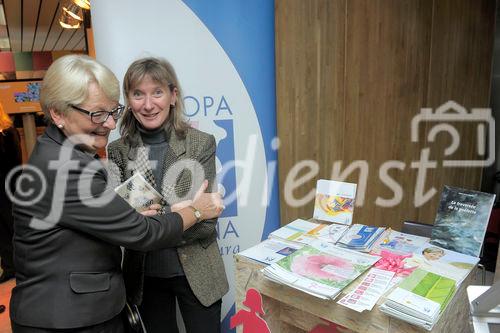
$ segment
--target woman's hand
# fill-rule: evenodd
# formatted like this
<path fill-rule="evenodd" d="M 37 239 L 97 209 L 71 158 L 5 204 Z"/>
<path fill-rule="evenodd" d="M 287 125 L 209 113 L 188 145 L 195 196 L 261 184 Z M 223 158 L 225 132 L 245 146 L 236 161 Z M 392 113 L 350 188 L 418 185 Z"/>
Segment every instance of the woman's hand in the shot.
<path fill-rule="evenodd" d="M 205 180 L 200 188 L 195 195 L 190 205 L 197 209 L 201 214 L 203 219 L 209 219 L 218 217 L 222 212 L 225 207 L 224 207 L 221 194 L 217 192 L 215 193 L 204 193 L 208 186 L 208 182 L 209 181 Z"/>
<path fill-rule="evenodd" d="M 171 205 L 170 210 L 171 208 L 171 212 L 178 212 L 182 209 L 191 206 L 193 202 L 192 200 L 186 200 L 179 202 L 175 204 Z"/>
<path fill-rule="evenodd" d="M 182 217 L 184 230 L 186 230 L 194 225 L 197 221 L 215 218 L 221 214 L 224 208 L 222 198 L 220 193 L 204 193 L 208 186 L 208 182 L 206 179 L 196 193 L 192 202 L 186 201 L 180 203 L 179 204 L 186 205 L 177 212 Z M 193 208 L 201 213 L 201 217 L 197 217 L 193 209 Z"/>
<path fill-rule="evenodd" d="M 152 216 L 157 215 L 159 210 L 161 209 L 161 205 L 159 204 L 153 204 L 149 206 L 147 210 L 141 212 L 142 215 L 147 216 Z"/>

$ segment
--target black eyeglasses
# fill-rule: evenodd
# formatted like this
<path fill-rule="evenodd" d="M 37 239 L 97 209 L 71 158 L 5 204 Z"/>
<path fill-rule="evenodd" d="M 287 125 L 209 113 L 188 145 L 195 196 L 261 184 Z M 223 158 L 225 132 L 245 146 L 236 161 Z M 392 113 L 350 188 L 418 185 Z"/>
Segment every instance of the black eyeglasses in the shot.
<path fill-rule="evenodd" d="M 76 110 L 86 114 L 90 115 L 92 123 L 101 124 L 105 122 L 106 122 L 110 115 L 114 120 L 118 120 L 122 115 L 125 108 L 125 106 L 120 104 L 116 107 L 110 111 L 97 111 L 91 112 L 71 104 L 69 106 Z"/>

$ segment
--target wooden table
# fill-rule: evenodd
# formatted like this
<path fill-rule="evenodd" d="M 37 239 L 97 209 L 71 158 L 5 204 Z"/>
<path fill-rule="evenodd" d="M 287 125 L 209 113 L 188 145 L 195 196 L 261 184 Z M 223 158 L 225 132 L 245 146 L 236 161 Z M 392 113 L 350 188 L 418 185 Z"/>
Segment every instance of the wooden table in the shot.
<path fill-rule="evenodd" d="M 325 320 L 342 326 L 347 329 L 338 332 L 364 332 L 375 333 L 390 332 L 421 333 L 429 331 L 388 316 L 380 312 L 377 304 L 371 312 L 360 313 L 337 304 L 336 301 L 323 300 L 290 287 L 273 282 L 265 278 L 260 270 L 265 266 L 257 262 L 240 255 L 235 255 L 236 293 L 236 311 L 243 308 L 241 302 L 245 299 L 246 289 L 255 288 L 262 294 L 265 314 L 264 318 L 268 324 L 272 333 L 310 332 L 312 328 L 321 323 L 325 324 Z M 463 282 L 445 310 L 432 332 L 454 333 L 467 332 L 473 332 L 469 322 L 469 304 L 467 299 L 466 288 L 471 282 L 475 273 L 474 269 Z M 241 332 L 242 326 L 238 326 L 237 332 Z"/>

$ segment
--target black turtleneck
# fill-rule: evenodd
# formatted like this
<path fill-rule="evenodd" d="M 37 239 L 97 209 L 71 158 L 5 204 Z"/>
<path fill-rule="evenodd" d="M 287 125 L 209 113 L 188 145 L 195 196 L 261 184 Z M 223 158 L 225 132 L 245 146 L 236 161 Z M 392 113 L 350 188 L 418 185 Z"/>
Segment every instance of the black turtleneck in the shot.
<path fill-rule="evenodd" d="M 168 132 L 163 127 L 153 130 L 144 129 L 142 126 L 138 126 L 138 127 L 144 146 L 149 149 L 149 155 L 148 157 L 151 163 L 151 167 L 155 179 L 156 185 L 156 190 L 161 191 L 161 185 L 163 180 L 164 170 L 164 164 L 165 158 L 167 153 L 170 148 L 168 142 L 169 137 Z"/>
<path fill-rule="evenodd" d="M 163 176 L 167 170 L 165 170 L 165 162 L 168 155 L 175 154 L 169 145 L 170 130 L 165 130 L 163 126 L 154 130 L 147 130 L 140 126 L 138 127 L 144 146 L 149 149 L 149 158 L 156 184 L 156 189 L 161 193 L 162 184 L 163 180 Z M 145 270 L 145 274 L 149 276 L 166 278 L 183 275 L 184 273 L 175 248 L 168 248 L 149 252 L 146 257 Z M 174 160 L 173 156 L 167 160 Z"/>

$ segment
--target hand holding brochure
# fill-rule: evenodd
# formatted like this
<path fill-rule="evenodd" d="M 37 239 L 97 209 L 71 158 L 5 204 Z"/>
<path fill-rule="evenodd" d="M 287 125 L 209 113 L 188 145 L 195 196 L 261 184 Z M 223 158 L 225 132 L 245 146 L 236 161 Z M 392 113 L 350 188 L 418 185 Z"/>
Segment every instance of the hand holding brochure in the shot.
<path fill-rule="evenodd" d="M 131 206 L 139 212 L 147 210 L 149 206 L 153 204 L 157 204 L 161 203 L 163 199 L 160 193 L 157 192 L 144 178 L 139 172 L 137 172 L 123 183 L 115 188 L 115 192 L 128 202 Z"/>

